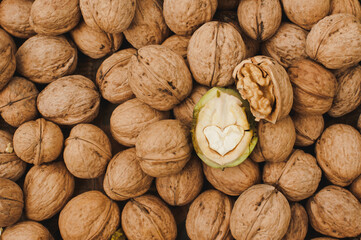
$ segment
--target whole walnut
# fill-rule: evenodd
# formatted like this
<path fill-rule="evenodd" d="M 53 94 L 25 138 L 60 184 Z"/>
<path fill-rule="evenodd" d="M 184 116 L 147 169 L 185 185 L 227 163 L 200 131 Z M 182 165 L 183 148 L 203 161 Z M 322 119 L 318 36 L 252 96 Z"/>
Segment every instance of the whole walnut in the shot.
<path fill-rule="evenodd" d="M 350 190 L 357 199 L 361 202 L 361 175 L 357 178 L 356 178 L 350 186 Z"/>
<path fill-rule="evenodd" d="M 327 128 L 323 133 L 321 137 L 317 142 L 315 147 L 316 157 L 318 163 L 324 172 L 327 179 L 335 185 L 344 186 L 348 185 L 361 174 L 361 134 L 354 128 L 349 125 L 343 124 L 334 124 Z"/>
<path fill-rule="evenodd" d="M 203 163 L 203 171 L 207 180 L 211 183 L 213 187 L 222 192 L 228 195 L 234 196 L 238 196 L 247 189 L 252 186 L 261 182 L 261 175 L 258 164 L 249 159 L 248 159 L 243 162 L 237 166 L 228 168 L 222 169 L 213 168 Z"/>
<path fill-rule="evenodd" d="M 295 24 L 285 22 L 280 25 L 277 31 L 273 36 L 263 43 L 262 48 L 262 53 L 273 58 L 280 64 L 284 67 L 287 68 L 293 63 L 297 60 L 307 58 L 306 49 L 306 39 L 308 32 Z"/>
<path fill-rule="evenodd" d="M 192 87 L 192 78 L 188 68 L 184 60 L 181 56 L 164 46 L 156 45 L 149 45 L 139 49 L 136 54 L 131 57 L 128 73 L 129 84 L 133 92 L 140 100 L 154 108 L 161 111 L 168 111 L 185 99 L 190 94 Z"/>
<path fill-rule="evenodd" d="M 141 131 L 138 136 L 135 144 L 136 150 L 136 154 L 140 159 L 140 165 L 143 171 L 149 175 L 155 177 L 163 177 L 178 173 L 181 171 L 191 157 L 192 147 L 189 129 L 178 120 L 168 119 L 170 120 L 161 120 L 150 124 Z"/>
<path fill-rule="evenodd" d="M 122 212 L 121 217 L 121 224 L 127 238 L 133 240 L 154 239 L 175 240 L 177 236 L 177 228 L 175 220 L 171 212 L 165 203 L 157 197 L 150 195 L 142 195 L 142 196 L 134 198 L 127 202 Z"/>
<path fill-rule="evenodd" d="M 4 30 L 0 29 L 0 70 L 1 68 L 0 77 L 0 91 L 6 86 L 13 76 L 14 73 L 16 68 L 16 60 L 15 56 L 16 48 L 15 44 L 13 40 Z M 4 2 L 0 2 L 0 8 L 3 3 Z M 0 14 L 0 18 L 1 20 L 1 16 Z"/>
<path fill-rule="evenodd" d="M 333 237 L 341 238 L 350 237 L 355 237 L 361 234 L 361 204 L 352 193 L 338 186 L 330 185 L 324 188 L 308 200 L 307 205 L 307 210 L 311 226 L 318 232 Z"/>
<path fill-rule="evenodd" d="M 73 73 L 77 64 L 77 49 L 63 36 L 53 36 L 37 35 L 28 39 L 21 45 L 16 54 L 16 59 L 17 71 L 22 75 L 32 81 L 38 83 L 49 83 L 63 76 Z"/>
<path fill-rule="evenodd" d="M 354 15 L 357 19 L 361 20 L 361 5 L 359 1 L 357 0 L 331 0 L 330 3 L 330 15 L 334 14 L 343 13 L 348 13 Z"/>
<path fill-rule="evenodd" d="M 254 0 L 241 0 L 237 10 L 238 18 L 241 27 L 244 32 L 250 37 L 255 40 L 262 41 L 266 40 L 275 34 L 281 23 L 282 17 L 282 8 L 279 0 L 270 0 L 266 1 Z"/>
<path fill-rule="evenodd" d="M 296 133 L 296 140 L 295 145 L 300 147 L 309 146 L 313 144 L 319 137 L 322 133 L 324 129 L 324 120 L 322 115 L 317 115 L 303 114 L 295 112 L 291 117 L 293 121 L 295 127 Z"/>
<path fill-rule="evenodd" d="M 112 201 L 102 193 L 98 191 L 88 191 L 77 196 L 71 199 L 60 212 L 58 224 L 61 235 L 63 239 L 109 239 L 118 227 L 120 220 L 120 212 L 116 203 Z"/>
<path fill-rule="evenodd" d="M 51 1 L 47 0 L 35 0 L 31 7 L 31 11 L 29 21 L 31 26 L 36 33 L 46 35 L 59 35 L 67 32 L 76 26 L 81 18 L 81 14 L 79 6 L 79 0 L 68 0 L 64 1 L 60 0 L 55 0 Z"/>
<path fill-rule="evenodd" d="M 231 214 L 230 225 L 231 233 L 235 239 L 264 239 L 281 240 L 286 233 L 291 219 L 291 211 L 290 206 L 286 198 L 274 187 L 266 184 L 259 184 L 251 187 L 241 194 L 236 201 Z"/>
<path fill-rule="evenodd" d="M 19 158 L 15 153 L 13 147 L 13 135 L 6 131 L 0 130 L 0 178 L 5 178 L 13 181 L 17 181 L 25 172 L 26 168 L 26 163 Z"/>
<path fill-rule="evenodd" d="M 263 182 L 271 185 L 275 185 L 289 200 L 294 201 L 300 201 L 309 197 L 316 191 L 321 180 L 322 172 L 317 163 L 315 158 L 311 155 L 301 150 L 295 150 L 286 162 L 266 163 L 263 170 Z"/>
<path fill-rule="evenodd" d="M 168 47 L 170 49 L 180 55 L 185 59 L 187 64 L 188 64 L 187 59 L 187 52 L 189 41 L 191 37 L 191 36 L 173 35 L 164 40 L 164 41 L 161 45 Z"/>
<path fill-rule="evenodd" d="M 196 82 L 210 87 L 217 86 L 223 87 L 234 84 L 234 79 L 232 76 L 233 70 L 245 57 L 246 53 L 246 49 L 241 35 L 231 24 L 223 22 L 213 21 L 204 24 L 198 29 L 195 32 L 190 39 L 188 47 L 187 58 L 193 76 Z"/>
<path fill-rule="evenodd" d="M 308 229 L 308 217 L 307 213 L 305 209 L 301 204 L 297 203 L 292 203 L 290 207 L 291 207 L 291 220 L 287 231 L 285 236 L 281 239 L 284 240 L 304 240 L 306 236 Z"/>
<path fill-rule="evenodd" d="M 23 124 L 15 131 L 14 136 L 14 150 L 17 156 L 18 156 L 24 161 L 35 165 L 39 165 L 43 163 L 54 161 L 62 152 L 64 138 L 61 129 L 55 124 L 42 118 L 33 121 L 29 121 Z"/>
<path fill-rule="evenodd" d="M 36 34 L 31 26 L 29 21 L 30 13 L 33 2 L 33 0 L 3 0 L 0 4 L 0 24 L 7 32 L 16 37 L 21 38 L 28 38 Z"/>
<path fill-rule="evenodd" d="M 193 240 L 219 240 L 224 239 L 228 235 L 230 231 L 229 229 L 230 219 L 233 203 L 230 197 L 216 190 L 207 190 L 198 196 L 192 203 L 189 209 L 186 220 L 186 230 L 189 237 Z"/>
<path fill-rule="evenodd" d="M 258 142 L 250 157 L 253 161 L 258 162 L 268 161 L 269 162 L 280 162 L 285 161 L 292 151 L 296 138 L 296 133 L 294 125 L 292 119 L 288 116 L 274 124 L 267 122 L 263 120 L 259 122 L 257 134 L 258 134 Z"/>
<path fill-rule="evenodd" d="M 306 52 L 309 57 L 322 64 L 327 68 L 332 69 L 338 69 L 352 66 L 361 61 L 361 21 L 351 14 L 339 14 L 331 15 L 326 17 L 321 20 L 312 28 L 307 37 L 306 44 Z"/>
<path fill-rule="evenodd" d="M 239 4 L 240 0 L 218 0 L 218 9 L 221 10 L 233 10 L 237 8 Z"/>
<path fill-rule="evenodd" d="M 20 218 L 22 214 L 23 208 L 24 207 L 23 192 L 21 188 L 14 182 L 8 179 L 0 178 L 0 228 L 5 227 L 12 225 L 17 222 Z"/>
<path fill-rule="evenodd" d="M 293 63 L 288 69 L 288 73 L 293 89 L 294 96 L 293 97 L 293 110 L 303 114 L 313 114 L 313 115 L 326 113 L 331 107 L 337 88 L 337 82 L 335 76 L 328 70 L 319 64 L 307 59 L 302 59 Z"/>
<path fill-rule="evenodd" d="M 174 0 L 164 0 L 163 9 L 163 15 L 167 25 L 172 31 L 178 35 L 191 35 L 198 27 L 207 22 L 211 20 L 217 9 L 218 1 L 216 0 L 184 0 L 180 1 Z"/>
<path fill-rule="evenodd" d="M 138 99 L 134 98 L 123 103 L 118 106 L 113 112 L 110 119 L 110 130 L 113 137 L 116 141 L 125 146 L 134 147 L 139 134 L 145 127 L 152 123 L 165 119 L 169 118 L 169 112 L 159 111 L 142 102 Z"/>
<path fill-rule="evenodd" d="M 2 240 L 39 240 L 37 239 L 46 240 L 54 240 L 54 239 L 49 231 L 41 224 L 37 222 L 33 221 L 23 221 L 9 227 L 5 229 L 5 231 L 1 234 Z"/>
<path fill-rule="evenodd" d="M 54 163 L 41 165 L 32 167 L 26 175 L 24 183 L 25 212 L 28 219 L 38 221 L 42 221 L 52 217 L 61 210 L 73 194 L 74 188 L 74 178 L 66 168 L 63 162 L 56 162 Z"/>
<path fill-rule="evenodd" d="M 96 178 L 104 174 L 108 163 L 111 159 L 112 155 L 110 141 L 106 134 L 101 129 L 94 125 L 90 124 L 79 124 L 71 129 L 69 136 L 66 140 L 63 155 L 64 161 L 68 170 L 75 176 L 79 178 Z"/>
<path fill-rule="evenodd" d="M 156 188 L 160 196 L 164 201 L 170 205 L 175 206 L 182 206 L 187 204 L 191 202 L 198 196 L 202 189 L 203 185 L 203 177 L 201 161 L 197 156 L 193 156 L 183 169 L 179 173 L 163 177 L 156 178 Z"/>
<path fill-rule="evenodd" d="M 130 148 L 116 154 L 109 163 L 105 174 L 104 181 L 103 185 L 105 193 L 112 199 L 118 201 L 122 201 L 142 195 L 149 190 L 153 180 L 153 177 L 149 176 L 143 172 L 139 164 L 139 159 L 136 155 L 135 148 Z"/>
<path fill-rule="evenodd" d="M 104 0 L 79 0 L 81 12 L 85 22 L 88 26 L 94 29 L 101 30 L 107 33 L 119 33 L 124 31 L 128 28 L 132 21 L 134 17 L 136 6 L 136 0 L 124 0 L 120 1 Z"/>
<path fill-rule="evenodd" d="M 1 115 L 5 122 L 14 127 L 18 127 L 25 122 L 35 119 L 38 113 L 36 105 L 36 99 L 39 93 L 35 85 L 31 82 L 24 78 L 20 77 L 13 77 L 10 81 L 5 88 L 0 91 L 0 111 Z"/>
<path fill-rule="evenodd" d="M 94 83 L 89 79 L 80 75 L 72 75 L 70 76 L 62 77 L 49 84 L 42 90 L 37 99 L 37 107 L 41 115 L 46 119 L 62 125 L 74 125 L 80 123 L 86 123 L 91 121 L 98 115 L 100 103 L 100 96 Z"/>

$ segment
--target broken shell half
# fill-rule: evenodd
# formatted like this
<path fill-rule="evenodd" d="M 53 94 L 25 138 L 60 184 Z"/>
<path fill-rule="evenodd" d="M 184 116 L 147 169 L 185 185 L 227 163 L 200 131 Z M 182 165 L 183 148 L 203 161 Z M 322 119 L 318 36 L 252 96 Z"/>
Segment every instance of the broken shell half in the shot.
<path fill-rule="evenodd" d="M 199 157 L 208 165 L 215 168 L 223 168 L 236 166 L 243 162 L 247 158 L 254 148 L 257 142 L 257 137 L 255 131 L 254 120 L 247 102 L 243 100 L 238 92 L 232 89 L 219 88 L 214 87 L 203 96 L 195 106 L 193 113 L 193 118 L 192 135 L 193 145 Z"/>

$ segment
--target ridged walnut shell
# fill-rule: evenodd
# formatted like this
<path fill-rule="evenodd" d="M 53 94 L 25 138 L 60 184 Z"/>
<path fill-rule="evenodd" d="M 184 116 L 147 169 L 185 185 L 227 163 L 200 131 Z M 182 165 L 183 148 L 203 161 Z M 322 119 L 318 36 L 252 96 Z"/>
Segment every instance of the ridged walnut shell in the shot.
<path fill-rule="evenodd" d="M 136 141 L 139 134 L 145 127 L 152 123 L 165 119 L 169 118 L 169 112 L 159 111 L 142 102 L 138 99 L 134 98 L 123 103 L 118 106 L 113 112 L 110 119 L 110 130 L 113 137 L 116 141 L 125 146 L 131 147 L 135 146 Z"/>
<path fill-rule="evenodd" d="M 183 57 L 186 61 L 187 64 L 187 52 L 189 41 L 191 37 L 191 36 L 172 35 L 164 41 L 161 45 L 168 47 L 170 49 Z"/>
<path fill-rule="evenodd" d="M 106 134 L 101 129 L 94 125 L 90 124 L 79 124 L 72 128 L 69 136 L 66 140 L 63 155 L 64 161 L 69 171 L 75 176 L 79 178 L 96 178 L 104 174 L 108 163 L 111 159 L 112 155 L 110 141 Z"/>
<path fill-rule="evenodd" d="M 342 186 L 346 186 L 348 185 L 361 174 L 361 134 L 356 129 L 349 125 L 343 124 L 334 124 L 327 128 L 323 133 L 320 139 L 317 141 L 315 149 L 317 161 L 329 181 L 336 185 Z"/>
<path fill-rule="evenodd" d="M 54 240 L 54 239 L 49 231 L 41 224 L 37 222 L 33 221 L 23 221 L 25 222 L 20 222 L 12 226 L 5 229 L 5 231 L 1 234 L 2 240 L 34 240 L 38 239 L 45 240 Z"/>
<path fill-rule="evenodd" d="M 98 115 L 100 102 L 100 96 L 94 83 L 89 79 L 80 75 L 73 75 L 69 76 L 63 77 L 46 86 L 39 95 L 37 99 L 37 106 L 39 111 L 43 117 L 58 124 L 67 125 L 74 125 L 80 123 L 86 123 L 91 121 Z"/>
<path fill-rule="evenodd" d="M 221 240 L 225 238 L 230 232 L 229 227 L 231 211 L 232 211 L 233 202 L 230 197 L 216 190 L 207 190 L 198 196 L 192 203 L 189 209 L 186 220 L 186 230 L 189 237 L 193 240 Z"/>
<path fill-rule="evenodd" d="M 320 136 L 322 133 L 324 129 L 324 120 L 322 115 L 316 115 L 302 114 L 295 112 L 291 117 L 293 121 L 295 127 L 296 133 L 296 140 L 295 145 L 300 147 L 309 146 L 313 144 Z"/>
<path fill-rule="evenodd" d="M 321 20 L 312 28 L 307 37 L 306 44 L 306 52 L 309 57 L 322 64 L 327 68 L 332 69 L 338 69 L 346 67 L 350 67 L 361 61 L 361 24 L 359 19 L 350 14 L 336 14 L 325 17 Z"/>
<path fill-rule="evenodd" d="M 42 221 L 52 217 L 61 210 L 73 194 L 75 183 L 74 178 L 66 168 L 63 162 L 55 162 L 57 163 L 46 164 L 32 167 L 25 176 L 24 186 L 25 212 L 28 219 L 38 221 Z"/>
<path fill-rule="evenodd" d="M 14 182 L 8 179 L 0 178 L 0 227 L 6 227 L 12 225 L 18 221 L 21 217 L 24 205 L 23 192 L 21 188 Z"/>
<path fill-rule="evenodd" d="M 291 219 L 291 210 L 288 202 L 281 192 L 280 192 L 272 186 L 264 184 L 259 184 L 251 187 L 241 194 L 236 201 L 231 214 L 230 225 L 231 233 L 235 239 L 264 239 L 281 240 L 286 233 Z"/>
<path fill-rule="evenodd" d="M 129 84 L 134 94 L 142 101 L 154 108 L 161 111 L 168 111 L 185 99 L 190 94 L 192 87 L 192 78 L 189 70 L 183 58 L 171 50 L 164 46 L 154 45 L 149 45 L 139 49 L 136 55 L 132 56 L 128 73 Z"/>
<path fill-rule="evenodd" d="M 145 173 L 144 173 L 139 164 L 139 159 L 136 155 L 135 148 L 130 148 L 116 154 L 109 163 L 105 174 L 104 181 L 103 185 L 105 193 L 112 199 L 118 201 L 122 201 L 142 195 L 147 192 L 150 187 L 154 177 L 149 176 Z"/>
<path fill-rule="evenodd" d="M 165 203 L 157 197 L 150 195 L 145 195 L 131 199 L 127 204 L 126 204 L 122 212 L 121 217 L 122 227 L 128 239 L 135 240 L 141 240 L 145 239 L 154 240 L 158 239 L 169 240 L 175 240 L 177 236 L 177 228 L 175 220 L 171 212 Z"/>
<path fill-rule="evenodd" d="M 16 61 L 15 56 L 16 48 L 15 44 L 13 40 L 4 30 L 0 29 L 0 83 L 0 90 L 4 88 L 12 78 L 16 68 Z M 2 3 L 3 5 L 3 2 L 1 2 L 0 7 Z"/>
<path fill-rule="evenodd" d="M 233 69 L 245 58 L 246 50 L 244 42 L 240 34 L 231 24 L 223 22 L 213 21 L 204 24 L 198 29 L 195 32 L 190 39 L 188 47 L 187 58 L 193 77 L 200 84 L 211 87 L 216 86 L 222 87 L 234 84 L 234 78 L 232 77 Z"/>
<path fill-rule="evenodd" d="M 361 202 L 361 175 L 357 178 L 356 178 L 350 186 L 350 190 L 357 199 Z"/>
<path fill-rule="evenodd" d="M 192 148 L 189 129 L 178 120 L 171 120 L 161 120 L 150 124 L 141 131 L 138 136 L 135 144 L 136 150 L 136 155 L 141 158 L 140 161 L 140 165 L 144 172 L 153 177 L 163 177 L 175 174 L 181 171 L 191 157 Z"/>
<path fill-rule="evenodd" d="M 311 226 L 318 232 L 333 237 L 341 238 L 350 237 L 355 237 L 361 234 L 361 204 L 352 193 L 338 186 L 330 185 L 321 190 L 314 196 L 307 201 L 307 210 Z"/>
<path fill-rule="evenodd" d="M 287 231 L 285 236 L 281 239 L 284 240 L 304 240 L 306 236 L 308 229 L 308 217 L 307 213 L 305 209 L 301 204 L 297 203 L 293 203 L 292 205 L 291 203 L 291 220 Z"/>
<path fill-rule="evenodd" d="M 330 15 L 334 14 L 343 13 L 348 13 L 354 15 L 357 19 L 361 20 L 361 3 L 357 0 L 331 0 L 330 5 Z"/>

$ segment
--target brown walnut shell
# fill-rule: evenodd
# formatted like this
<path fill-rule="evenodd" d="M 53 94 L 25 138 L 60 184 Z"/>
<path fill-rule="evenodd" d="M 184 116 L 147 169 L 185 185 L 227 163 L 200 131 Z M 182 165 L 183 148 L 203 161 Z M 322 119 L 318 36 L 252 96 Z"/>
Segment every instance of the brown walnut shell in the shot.
<path fill-rule="evenodd" d="M 16 68 L 16 60 L 15 56 L 16 48 L 15 44 L 13 40 L 4 30 L 0 29 L 0 83 L 0 91 L 6 86 L 13 76 L 14 73 Z M 4 2 L 1 2 L 0 4 L 0 5 Z"/>
<path fill-rule="evenodd" d="M 168 47 L 170 49 L 183 57 L 186 61 L 187 64 L 187 52 L 189 41 L 191 37 L 191 36 L 172 35 L 164 41 L 161 45 Z"/>
<path fill-rule="evenodd" d="M 318 232 L 333 237 L 341 238 L 350 237 L 355 237 L 361 233 L 361 204 L 352 193 L 338 186 L 330 185 L 324 188 L 307 201 L 307 210 L 311 226 Z"/>
<path fill-rule="evenodd" d="M 14 182 L 8 179 L 0 178 L 0 227 L 6 227 L 12 225 L 18 221 L 21 217 L 24 205 L 23 192 L 21 188 Z"/>
<path fill-rule="evenodd" d="M 343 13 L 348 13 L 354 15 L 357 19 L 361 20 L 361 3 L 357 0 L 331 0 L 330 3 L 330 15 L 334 14 Z"/>
<path fill-rule="evenodd" d="M 361 175 L 357 178 L 356 178 L 350 186 L 350 190 L 357 199 L 361 202 Z"/>
<path fill-rule="evenodd" d="M 39 111 L 43 117 L 58 124 L 67 125 L 74 125 L 80 123 L 86 123 L 91 121 L 98 115 L 100 103 L 100 96 L 94 83 L 89 79 L 80 75 L 72 75 L 70 76 L 62 77 L 46 86 L 39 95 L 37 99 L 37 106 Z"/>
<path fill-rule="evenodd" d="M 313 144 L 319 137 L 322 133 L 324 129 L 324 120 L 322 115 L 317 115 L 301 114 L 296 112 L 296 113 L 291 116 L 292 120 L 293 120 L 296 132 L 296 140 L 295 145 L 300 147 L 309 146 Z"/>
<path fill-rule="evenodd" d="M 12 226 L 5 229 L 5 231 L 1 234 L 2 240 L 39 240 L 37 239 L 46 240 L 54 240 L 54 239 L 49 231 L 41 224 L 37 222 L 33 221 L 23 221 L 25 222 L 20 222 Z"/>
<path fill-rule="evenodd" d="M 285 236 L 281 239 L 284 240 L 304 240 L 306 236 L 308 229 L 308 217 L 307 213 L 305 209 L 301 204 L 297 203 L 293 203 L 292 205 L 291 203 L 291 220 L 287 231 Z"/>
<path fill-rule="evenodd" d="M 177 235 L 177 228 L 175 220 L 171 212 L 165 203 L 157 197 L 150 195 L 144 195 L 130 200 L 125 206 L 122 212 L 121 217 L 122 227 L 128 239 L 135 240 L 141 240 L 145 239 L 154 240 L 158 239 L 169 240 L 175 240 Z"/>
<path fill-rule="evenodd" d="M 218 9 L 221 10 L 233 10 L 237 8 L 239 4 L 240 0 L 218 0 Z"/>

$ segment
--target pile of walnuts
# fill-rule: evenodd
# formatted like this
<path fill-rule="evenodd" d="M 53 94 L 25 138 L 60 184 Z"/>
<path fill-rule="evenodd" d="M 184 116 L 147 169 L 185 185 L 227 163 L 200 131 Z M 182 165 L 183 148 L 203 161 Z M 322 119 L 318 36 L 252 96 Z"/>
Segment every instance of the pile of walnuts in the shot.
<path fill-rule="evenodd" d="M 57 239 L 71 240 L 79 239 L 90 240 L 127 239 L 131 240 L 156 239 L 168 240 L 181 239 L 203 240 L 226 239 L 248 240 L 255 239 L 283 240 L 361 238 L 361 232 L 361 69 L 361 5 L 357 0 L 71 0 L 1 0 L 0 8 L 0 240 Z M 249 158 L 238 166 L 222 169 L 212 168 L 201 161 L 192 147 L 191 134 L 194 106 L 211 87 L 235 88 L 246 99 L 257 122 L 258 143 Z M 113 234 L 121 227 L 123 234 Z"/>

